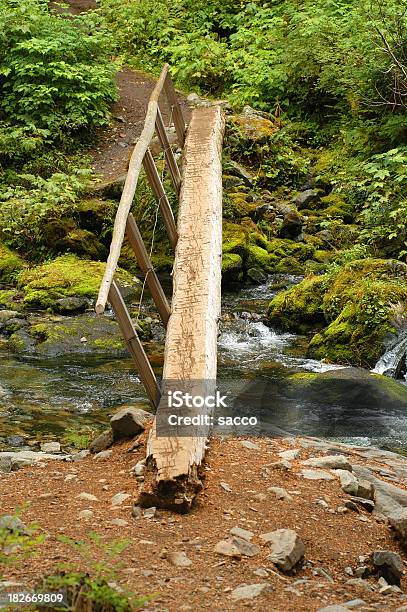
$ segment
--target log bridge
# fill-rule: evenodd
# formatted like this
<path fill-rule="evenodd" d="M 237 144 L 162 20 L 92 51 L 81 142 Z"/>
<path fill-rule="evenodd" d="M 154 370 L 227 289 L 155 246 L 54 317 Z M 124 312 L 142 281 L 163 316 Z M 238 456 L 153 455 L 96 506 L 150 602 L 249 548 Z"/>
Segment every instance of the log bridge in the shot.
<path fill-rule="evenodd" d="M 164 362 L 162 380 L 168 382 L 216 381 L 217 357 L 217 333 L 221 296 L 222 200 L 222 179 L 221 156 L 224 128 L 224 118 L 220 106 L 194 109 L 187 127 L 167 65 L 163 69 L 149 100 L 144 127 L 131 155 L 128 171 L 115 221 L 109 254 L 95 309 L 97 314 L 102 314 L 108 301 L 114 312 L 127 346 L 156 415 L 147 445 L 146 478 L 137 502 L 144 506 L 154 506 L 185 512 L 189 510 L 202 486 L 200 472 L 206 449 L 206 435 L 186 436 L 162 436 L 157 431 L 157 421 L 167 407 L 167 401 L 148 359 L 114 278 L 125 234 L 134 253 L 166 330 Z M 170 306 L 155 272 L 131 209 L 142 165 L 158 204 L 171 244 L 175 251 L 172 300 Z M 179 200 L 178 218 L 176 223 L 165 190 L 149 147 L 154 134 L 158 136 L 164 155 L 166 167 Z M 180 169 L 168 139 L 159 105 L 160 94 L 165 94 L 169 104 L 179 146 L 182 150 Z"/>

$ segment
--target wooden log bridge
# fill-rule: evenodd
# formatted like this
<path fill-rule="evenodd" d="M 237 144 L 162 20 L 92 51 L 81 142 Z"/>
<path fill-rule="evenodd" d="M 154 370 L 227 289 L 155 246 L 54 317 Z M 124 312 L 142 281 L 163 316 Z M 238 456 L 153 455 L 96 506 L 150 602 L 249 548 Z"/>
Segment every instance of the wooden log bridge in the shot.
<path fill-rule="evenodd" d="M 220 106 L 194 109 L 187 129 L 166 64 L 150 98 L 144 128 L 131 156 L 128 172 L 116 217 L 109 256 L 96 305 L 96 313 L 103 314 L 107 300 L 111 304 L 131 355 L 151 403 L 157 412 L 147 445 L 146 477 L 138 498 L 141 505 L 173 509 L 180 512 L 188 512 L 202 486 L 200 472 L 205 453 L 208 432 L 181 436 L 163 433 L 159 426 L 168 408 L 167 398 L 163 390 L 172 384 L 190 388 L 203 383 L 214 389 L 217 365 L 217 334 L 221 295 L 222 199 L 222 179 L 221 156 L 224 127 L 224 120 Z M 166 336 L 162 384 L 158 383 L 119 291 L 114 281 L 114 277 L 125 233 L 135 254 L 162 320 L 167 329 Z M 171 243 L 175 248 L 172 303 L 169 305 L 153 267 L 134 218 L 130 212 L 142 165 L 157 200 Z M 155 131 L 164 152 L 165 162 L 179 201 L 178 219 L 176 224 L 149 147 Z M 183 151 L 181 172 L 168 141 L 158 102 L 163 89 L 171 108 L 179 146 Z"/>

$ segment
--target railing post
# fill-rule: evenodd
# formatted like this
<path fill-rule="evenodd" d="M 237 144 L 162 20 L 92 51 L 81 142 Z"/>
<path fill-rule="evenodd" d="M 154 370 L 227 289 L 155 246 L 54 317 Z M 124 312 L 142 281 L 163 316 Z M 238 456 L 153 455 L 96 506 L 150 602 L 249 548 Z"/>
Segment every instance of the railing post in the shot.
<path fill-rule="evenodd" d="M 110 287 L 108 299 L 115 313 L 120 328 L 130 353 L 134 361 L 141 381 L 154 408 L 157 409 L 160 397 L 160 389 L 157 380 L 138 336 L 119 290 L 114 280 Z"/>
<path fill-rule="evenodd" d="M 178 197 L 179 197 L 180 193 L 181 183 L 181 175 L 168 139 L 160 110 L 158 108 L 156 119 L 156 128 L 157 134 L 164 152 L 166 163 L 170 173 L 173 185 Z"/>
<path fill-rule="evenodd" d="M 180 148 L 184 148 L 185 139 L 186 125 L 181 107 L 180 106 L 171 77 L 168 72 L 164 84 L 164 89 L 169 103 L 172 111 L 172 115 L 176 132 L 177 133 L 178 141 Z"/>
<path fill-rule="evenodd" d="M 132 214 L 130 213 L 127 220 L 126 227 L 126 235 L 133 250 L 140 268 L 145 276 L 147 284 L 164 325 L 167 326 L 168 321 L 170 316 L 171 310 L 159 280 L 153 268 L 138 227 Z"/>
<path fill-rule="evenodd" d="M 143 163 L 146 174 L 151 187 L 158 202 L 171 244 L 175 248 L 178 239 L 178 235 L 172 210 L 163 186 L 150 150 L 148 149 L 144 157 Z"/>

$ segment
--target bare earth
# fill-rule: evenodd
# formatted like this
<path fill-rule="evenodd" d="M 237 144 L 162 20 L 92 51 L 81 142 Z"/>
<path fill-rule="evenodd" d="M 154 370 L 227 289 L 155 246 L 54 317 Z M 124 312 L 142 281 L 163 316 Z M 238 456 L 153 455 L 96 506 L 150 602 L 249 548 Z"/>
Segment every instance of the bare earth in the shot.
<path fill-rule="evenodd" d="M 138 594 L 158 594 L 145 610 L 240 610 L 248 607 L 254 610 L 293 611 L 314 611 L 327 605 L 359 598 L 367 603 L 357 610 L 395 610 L 405 603 L 403 594 L 382 595 L 368 588 L 378 584 L 375 578 L 364 579 L 365 587 L 346 584 L 350 577 L 344 569 L 361 565 L 358 557 L 376 550 L 393 550 L 401 555 L 405 564 L 407 558 L 391 534 L 388 526 L 365 511 L 341 513 L 336 510 L 349 497 L 341 491 L 338 481 L 308 481 L 299 476 L 300 460 L 320 454 L 314 449 L 303 449 L 289 471 L 267 468 L 270 463 L 280 460 L 277 452 L 296 447 L 296 440 L 252 440 L 260 449 L 248 449 L 237 439 L 212 439 L 206 465 L 205 487 L 190 515 L 176 515 L 163 510 L 154 518 L 132 518 L 131 511 L 139 486 L 130 470 L 145 454 L 145 445 L 128 454 L 129 442 L 114 446 L 111 458 L 98 460 L 90 457 L 76 463 L 52 462 L 43 467 L 29 467 L 0 477 L 1 514 L 12 512 L 16 507 L 30 502 L 23 514 L 24 522 L 36 521 L 49 536 L 36 558 L 21 562 L 18 567 L 8 570 L 7 578 L 28 585 L 36 585 L 44 574 L 54 572 L 58 563 L 68 560 L 84 567 L 71 549 L 56 539 L 62 533 L 76 540 L 85 538 L 90 531 L 95 531 L 108 541 L 128 539 L 131 546 L 120 556 L 125 568 L 119 571 L 118 583 Z M 290 575 L 284 575 L 266 558 L 270 551 L 257 536 L 279 528 L 291 528 L 296 530 L 306 545 L 305 564 Z M 261 546 L 261 554 L 236 560 L 216 554 L 213 549 L 216 543 L 228 537 L 229 531 L 234 525 L 254 532 L 253 542 Z M 241 584 L 265 583 L 273 588 L 252 600 L 234 601 L 230 592 Z M 165 557 L 166 552 L 184 551 L 193 564 L 186 568 L 173 567 Z M 271 486 L 284 487 L 292 496 L 292 501 L 279 500 L 267 489 Z M 111 498 L 118 492 L 128 493 L 132 496 L 117 508 L 111 508 Z M 94 494 L 99 501 L 89 502 L 76 497 L 82 492 Z M 90 520 L 78 519 L 78 513 L 89 508 L 95 513 Z M 329 572 L 334 582 L 312 572 L 321 567 Z M 271 570 L 266 578 L 253 574 L 259 567 Z M 128 523 L 119 527 L 109 522 L 116 517 Z M 226 483 L 232 491 L 225 491 L 220 483 Z M 67 474 L 75 474 L 72 480 L 65 481 Z M 317 500 L 324 500 L 329 507 L 322 506 Z M 403 578 L 402 590 L 407 586 Z M 351 461 L 359 462 L 356 455 Z"/>

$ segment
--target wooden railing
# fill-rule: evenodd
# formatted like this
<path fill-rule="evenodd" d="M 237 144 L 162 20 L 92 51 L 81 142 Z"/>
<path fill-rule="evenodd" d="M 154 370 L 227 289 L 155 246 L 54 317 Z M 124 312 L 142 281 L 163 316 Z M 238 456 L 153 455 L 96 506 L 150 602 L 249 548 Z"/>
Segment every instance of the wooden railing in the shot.
<path fill-rule="evenodd" d="M 146 390 L 151 403 L 156 408 L 159 402 L 160 390 L 155 376 L 114 279 L 125 234 L 130 243 L 164 325 L 167 325 L 171 310 L 159 280 L 153 268 L 150 258 L 131 210 L 142 166 L 157 201 L 171 244 L 175 248 L 178 237 L 176 226 L 172 210 L 153 157 L 149 149 L 152 138 L 156 132 L 164 153 L 165 161 L 176 193 L 179 198 L 181 185 L 181 175 L 172 149 L 169 143 L 159 104 L 159 98 L 162 92 L 166 94 L 175 128 L 179 146 L 183 149 L 185 141 L 186 125 L 169 71 L 169 66 L 165 64 L 149 100 L 143 129 L 130 158 L 128 170 L 114 225 L 110 251 L 95 308 L 97 314 L 102 314 L 109 300 L 130 353 L 134 360 L 142 382 Z"/>

